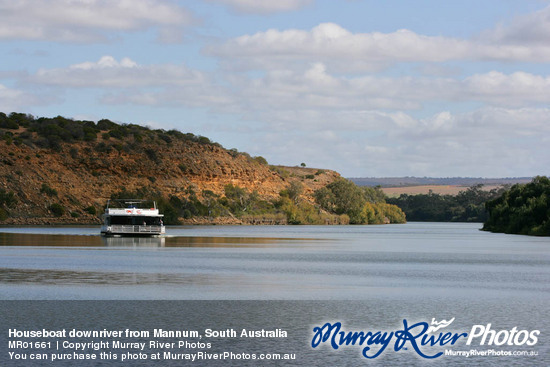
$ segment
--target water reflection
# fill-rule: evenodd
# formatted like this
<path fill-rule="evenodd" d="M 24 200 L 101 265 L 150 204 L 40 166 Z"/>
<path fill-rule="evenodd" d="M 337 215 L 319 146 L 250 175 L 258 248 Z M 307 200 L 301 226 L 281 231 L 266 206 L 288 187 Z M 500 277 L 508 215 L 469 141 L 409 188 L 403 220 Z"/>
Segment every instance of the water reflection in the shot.
<path fill-rule="evenodd" d="M 27 246 L 50 247 L 111 247 L 132 248 L 175 247 L 271 247 L 292 246 L 304 242 L 319 242 L 323 241 L 322 239 L 300 238 L 280 238 L 258 237 L 212 237 L 208 236 L 172 237 L 102 237 L 98 235 L 66 235 L 44 234 L 16 233 L 0 233 L 0 246 Z"/>
<path fill-rule="evenodd" d="M 224 282 L 224 277 L 209 275 L 189 274 L 147 273 L 105 272 L 83 271 L 54 270 L 34 269 L 22 269 L 0 268 L 0 283 L 15 284 L 28 283 L 36 285 L 113 285 L 117 286 L 124 285 L 156 285 L 160 284 L 165 285 L 175 284 L 186 285 L 200 285 L 219 284 Z"/>
<path fill-rule="evenodd" d="M 27 228 L 0 233 L 0 298 L 15 299 L 247 299 L 366 299 L 396 295 L 434 299 L 449 295 L 474 301 L 481 297 L 493 296 L 519 299 L 522 303 L 526 297 L 547 300 L 550 295 L 550 243 L 548 239 L 492 234 L 478 231 L 477 225 L 446 225 L 445 230 L 435 224 L 414 224 L 401 226 L 295 227 L 203 227 L 174 230 L 166 237 L 140 238 L 123 237 L 101 238 L 95 230 L 84 229 L 62 234 L 48 227 L 49 233 L 29 233 Z"/>
<path fill-rule="evenodd" d="M 0 246 L 37 246 L 41 247 L 45 246 L 68 247 L 89 247 L 104 246 L 100 236 L 70 235 L 33 234 L 25 233 L 0 233 Z"/>
<path fill-rule="evenodd" d="M 145 247 L 165 247 L 166 237 L 102 237 L 101 239 L 105 246 L 110 247 L 128 247 L 132 248 Z"/>

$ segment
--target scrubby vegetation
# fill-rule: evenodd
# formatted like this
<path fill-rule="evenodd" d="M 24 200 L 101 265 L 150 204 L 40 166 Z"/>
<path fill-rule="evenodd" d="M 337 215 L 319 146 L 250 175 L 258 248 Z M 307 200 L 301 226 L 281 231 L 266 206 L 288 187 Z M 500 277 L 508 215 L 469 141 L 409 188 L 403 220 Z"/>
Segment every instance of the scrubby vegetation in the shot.
<path fill-rule="evenodd" d="M 387 202 L 399 206 L 405 213 L 408 221 L 458 222 L 484 222 L 489 216 L 485 207 L 485 203 L 500 196 L 506 190 L 506 186 L 488 191 L 483 189 L 483 185 L 475 185 L 461 192 L 457 195 L 442 195 L 433 193 L 412 195 L 403 194 L 396 198 L 388 198 Z"/>
<path fill-rule="evenodd" d="M 136 147 L 128 143 L 130 137 L 134 143 L 140 143 L 146 140 L 153 142 L 162 141 L 168 145 L 175 139 L 191 141 L 206 145 L 220 146 L 220 145 L 203 136 L 199 136 L 189 133 L 183 133 L 176 130 L 167 131 L 160 129 L 155 130 L 135 124 L 118 124 L 107 119 L 100 120 L 96 123 L 91 121 L 69 119 L 59 116 L 52 118 L 41 117 L 37 118 L 29 114 L 17 113 L 7 114 L 0 112 L 0 129 L 6 129 L 0 137 L 11 144 L 25 144 L 42 148 L 48 148 L 59 152 L 63 150 L 63 143 L 70 143 L 78 141 L 95 142 L 95 150 L 108 153 L 113 149 L 124 149 L 131 150 Z M 104 141 L 98 142 L 98 133 Z M 17 131 L 21 128 L 26 128 L 21 132 Z M 127 144 L 121 146 L 120 141 Z M 76 154 L 73 150 L 70 155 Z M 112 137 L 116 141 L 110 141 Z"/>
<path fill-rule="evenodd" d="M 9 214 L 8 208 L 12 207 L 16 202 L 17 200 L 14 194 L 14 192 L 10 191 L 11 192 L 6 192 L 5 190 L 0 188 L 0 221 L 2 221 L 8 218 Z"/>
<path fill-rule="evenodd" d="M 40 192 L 45 194 L 49 196 L 58 196 L 58 194 L 57 190 L 54 189 L 49 186 L 48 184 L 44 183 L 43 182 Z"/>
<path fill-rule="evenodd" d="M 525 184 L 517 184 L 513 186 L 499 197 L 486 203 L 486 208 L 489 213 L 489 217 L 482 228 L 488 231 L 515 234 L 550 236 L 550 178 L 538 175 L 531 183 Z"/>
<path fill-rule="evenodd" d="M 64 215 L 65 213 L 65 209 L 62 205 L 58 203 L 53 203 L 55 204 L 51 204 L 48 208 L 53 214 L 54 216 L 59 217 Z"/>
<path fill-rule="evenodd" d="M 349 181 L 342 179 L 326 188 L 331 192 L 330 199 L 326 200 L 324 188 L 316 193 L 317 203 L 310 202 L 302 196 L 303 188 L 302 184 L 297 181 L 292 182 L 286 189 L 281 191 L 278 198 L 270 201 L 260 198 L 257 192 L 251 192 L 243 188 L 229 184 L 225 186 L 224 194 L 219 195 L 209 190 L 203 190 L 199 194 L 191 186 L 185 189 L 180 197 L 173 195 L 168 198 L 148 187 L 143 187 L 135 191 L 121 191 L 112 195 L 112 199 L 146 198 L 156 200 L 160 210 L 165 216 L 165 224 L 179 224 L 181 219 L 187 219 L 195 217 L 230 217 L 237 218 L 246 223 L 257 224 L 367 224 L 400 223 L 405 222 L 405 217 L 402 211 L 396 206 L 385 203 L 383 194 L 379 189 L 365 188 L 359 188 Z"/>
<path fill-rule="evenodd" d="M 344 179 L 340 179 L 316 191 L 314 195 L 317 203 L 325 210 L 331 213 L 348 216 L 350 224 L 371 224 L 394 223 L 403 223 L 406 221 L 404 212 L 396 206 L 385 203 L 385 196 L 382 191 L 377 188 L 367 187 L 359 187 L 349 180 Z"/>

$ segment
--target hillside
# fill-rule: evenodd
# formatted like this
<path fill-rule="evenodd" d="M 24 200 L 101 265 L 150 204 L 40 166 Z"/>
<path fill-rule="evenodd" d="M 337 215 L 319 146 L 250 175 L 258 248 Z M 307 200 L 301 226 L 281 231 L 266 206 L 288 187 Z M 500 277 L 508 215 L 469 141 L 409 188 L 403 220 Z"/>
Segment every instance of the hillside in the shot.
<path fill-rule="evenodd" d="M 314 203 L 313 192 L 340 177 L 337 172 L 308 168 L 269 166 L 263 157 L 251 157 L 245 153 L 226 149 L 206 138 L 176 131 L 155 130 L 132 124 L 120 125 L 108 120 L 101 120 L 96 123 L 89 121 L 75 121 L 61 117 L 51 118 L 35 118 L 29 115 L 13 113 L 8 116 L 0 112 L 0 224 L 99 223 L 99 215 L 108 199 L 114 196 L 137 194 L 153 196 L 163 199 L 174 208 L 179 202 L 182 212 L 174 215 L 185 221 L 185 216 L 196 217 L 205 212 L 211 215 L 215 208 L 206 202 L 213 198 L 221 202 L 229 187 L 241 204 L 245 199 L 260 206 L 280 198 L 280 193 L 293 185 L 299 189 L 293 202 Z M 233 213 L 218 212 L 232 217 Z M 226 200 L 227 208 L 232 204 Z"/>

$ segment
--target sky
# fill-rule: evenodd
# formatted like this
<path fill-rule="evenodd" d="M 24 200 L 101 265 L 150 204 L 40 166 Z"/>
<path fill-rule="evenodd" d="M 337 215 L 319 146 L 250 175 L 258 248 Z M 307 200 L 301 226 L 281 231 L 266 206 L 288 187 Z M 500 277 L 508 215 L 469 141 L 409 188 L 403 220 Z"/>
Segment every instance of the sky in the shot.
<path fill-rule="evenodd" d="M 346 177 L 430 176 L 435 177 L 510 177 L 550 175 L 550 0 L 275 0 L 0 0 L 0 111 L 29 113 L 37 117 L 63 117 L 98 121 L 102 118 L 167 130 L 174 129 L 208 137 L 224 146 L 266 158 L 270 164 L 299 165 L 336 170 Z"/>

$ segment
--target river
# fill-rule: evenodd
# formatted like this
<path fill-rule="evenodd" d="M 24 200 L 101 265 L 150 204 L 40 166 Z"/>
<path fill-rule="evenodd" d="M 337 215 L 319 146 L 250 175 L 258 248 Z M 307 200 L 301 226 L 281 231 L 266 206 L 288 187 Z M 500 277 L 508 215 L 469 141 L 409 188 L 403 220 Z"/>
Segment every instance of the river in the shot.
<path fill-rule="evenodd" d="M 550 295 L 550 238 L 497 234 L 480 231 L 480 224 L 450 223 L 408 223 L 399 225 L 360 226 L 176 226 L 167 228 L 167 236 L 160 238 L 101 238 L 98 227 L 0 227 L 0 292 L 2 300 L 88 300 L 100 305 L 102 300 L 168 301 L 186 301 L 188 307 L 218 307 L 211 301 L 223 301 L 227 307 L 269 307 L 276 317 L 294 320 L 293 324 L 306 324 L 308 331 L 316 322 L 342 320 L 351 325 L 375 325 L 383 330 L 401 325 L 403 319 L 428 321 L 456 318 L 454 326 L 469 330 L 473 324 L 491 324 L 497 329 L 514 328 L 541 331 L 537 345 L 529 350 L 536 350 L 539 356 L 514 359 L 520 365 L 550 365 L 549 333 Z M 420 365 L 424 359 L 417 359 L 394 360 L 397 365 Z M 447 357 L 457 365 L 470 365 L 472 358 Z M 503 360 L 487 358 L 478 360 L 478 364 L 501 365 Z M 325 350 L 325 355 L 335 359 L 341 355 Z M 364 363 L 357 351 L 353 359 Z M 385 362 L 400 354 L 393 352 Z"/>

